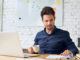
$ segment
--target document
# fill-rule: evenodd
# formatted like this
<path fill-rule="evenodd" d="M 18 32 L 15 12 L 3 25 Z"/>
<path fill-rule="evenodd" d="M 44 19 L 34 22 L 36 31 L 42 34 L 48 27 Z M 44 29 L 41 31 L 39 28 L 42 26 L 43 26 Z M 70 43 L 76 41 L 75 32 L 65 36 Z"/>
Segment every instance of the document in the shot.
<path fill-rule="evenodd" d="M 26 60 L 23 58 L 16 58 L 16 60 Z"/>
<path fill-rule="evenodd" d="M 72 58 L 74 56 L 70 55 L 66 56 L 56 55 L 49 55 L 45 58 L 50 59 L 59 59 L 68 58 Z"/>
<path fill-rule="evenodd" d="M 39 58 L 16 58 L 16 60 L 43 60 L 45 59 Z"/>

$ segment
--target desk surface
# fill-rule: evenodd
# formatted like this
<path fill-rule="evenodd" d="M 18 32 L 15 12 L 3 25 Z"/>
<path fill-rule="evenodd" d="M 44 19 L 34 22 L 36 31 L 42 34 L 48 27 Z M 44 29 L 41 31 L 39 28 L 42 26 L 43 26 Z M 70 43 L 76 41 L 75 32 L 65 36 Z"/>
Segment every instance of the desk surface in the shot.
<path fill-rule="evenodd" d="M 50 54 L 41 54 L 40 56 L 34 57 L 22 58 L 13 57 L 5 56 L 0 56 L 0 60 L 56 60 L 54 59 L 46 59 L 46 57 Z M 70 59 L 68 60 L 72 60 L 74 59 Z M 58 60 L 60 59 L 55 59 Z M 61 59 L 64 60 L 66 59 Z"/>

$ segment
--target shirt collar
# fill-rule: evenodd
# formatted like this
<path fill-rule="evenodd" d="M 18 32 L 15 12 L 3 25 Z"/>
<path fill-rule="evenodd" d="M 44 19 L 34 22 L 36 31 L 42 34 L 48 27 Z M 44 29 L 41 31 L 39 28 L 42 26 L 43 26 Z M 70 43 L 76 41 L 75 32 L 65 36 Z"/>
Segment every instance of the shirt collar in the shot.
<path fill-rule="evenodd" d="M 46 31 L 46 28 L 44 28 L 44 30 L 45 34 L 49 35 L 53 35 L 52 34 L 55 33 L 56 29 L 57 29 L 55 25 L 54 28 L 51 34 L 48 34 Z"/>

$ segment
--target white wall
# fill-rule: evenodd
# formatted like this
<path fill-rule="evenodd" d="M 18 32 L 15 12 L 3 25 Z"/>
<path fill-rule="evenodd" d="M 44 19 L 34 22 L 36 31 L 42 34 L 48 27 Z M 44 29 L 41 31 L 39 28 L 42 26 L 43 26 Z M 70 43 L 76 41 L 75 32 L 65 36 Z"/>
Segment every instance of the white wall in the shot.
<path fill-rule="evenodd" d="M 14 31 L 19 32 L 20 36 L 20 40 L 23 48 L 26 48 L 33 44 L 33 41 L 35 36 L 37 32 L 43 29 L 43 27 L 27 27 L 23 26 L 23 27 L 16 26 L 15 22 L 17 22 L 17 13 L 16 15 L 17 11 L 16 12 L 17 4 L 17 0 L 4 0 L 4 14 L 3 18 L 4 16 L 3 23 L 4 21 L 3 26 L 3 31 L 6 32 L 13 32 Z M 64 14 L 64 19 L 63 26 L 62 27 L 58 27 L 65 30 L 68 30 L 70 33 L 71 37 L 77 46 L 77 38 L 80 37 L 80 31 L 79 33 L 80 27 L 80 0 L 64 0 L 64 12 L 63 10 Z"/>
<path fill-rule="evenodd" d="M 1 28 L 2 24 L 1 25 L 2 19 L 2 8 L 3 4 L 2 6 L 2 0 L 0 0 L 0 30 L 1 32 Z"/>

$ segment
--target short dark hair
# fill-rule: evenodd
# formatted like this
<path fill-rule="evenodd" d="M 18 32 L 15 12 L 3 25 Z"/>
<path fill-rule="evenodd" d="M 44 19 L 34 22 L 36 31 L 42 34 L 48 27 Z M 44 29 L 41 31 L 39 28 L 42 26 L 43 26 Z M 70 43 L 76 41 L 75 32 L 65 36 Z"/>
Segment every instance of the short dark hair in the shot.
<path fill-rule="evenodd" d="M 43 15 L 48 15 L 52 14 L 54 17 L 55 19 L 55 13 L 53 9 L 54 8 L 48 7 L 44 7 L 41 12 L 41 16 L 43 20 Z"/>

